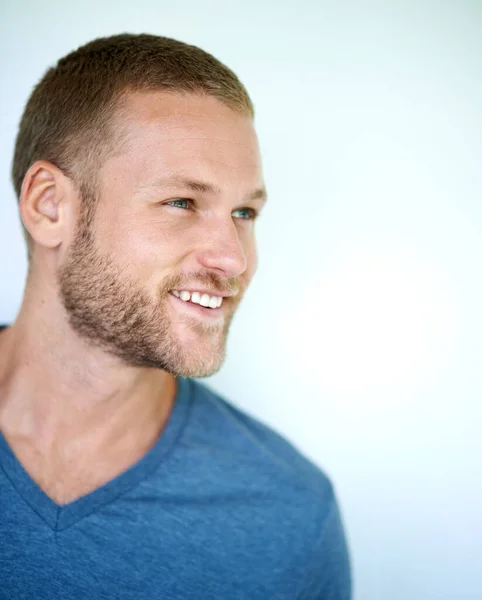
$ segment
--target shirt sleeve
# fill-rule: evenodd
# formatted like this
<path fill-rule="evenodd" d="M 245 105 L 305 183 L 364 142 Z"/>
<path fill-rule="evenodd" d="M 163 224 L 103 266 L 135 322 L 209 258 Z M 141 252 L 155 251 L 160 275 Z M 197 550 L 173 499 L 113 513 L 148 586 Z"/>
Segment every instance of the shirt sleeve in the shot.
<path fill-rule="evenodd" d="M 296 600 L 352 600 L 352 583 L 350 561 L 347 544 L 339 509 L 335 497 L 334 497 L 328 514 L 323 524 L 322 529 L 313 549 L 311 560 L 308 565 L 306 575 Z"/>

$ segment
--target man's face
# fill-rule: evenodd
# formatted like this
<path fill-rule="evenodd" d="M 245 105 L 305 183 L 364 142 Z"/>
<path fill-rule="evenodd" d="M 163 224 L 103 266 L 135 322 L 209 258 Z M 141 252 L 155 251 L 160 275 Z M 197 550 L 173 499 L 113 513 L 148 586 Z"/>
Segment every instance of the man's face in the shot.
<path fill-rule="evenodd" d="M 227 332 L 234 313 L 256 270 L 257 262 L 253 217 L 263 206 L 263 184 L 259 152 L 252 120 L 233 111 L 212 97 L 151 92 L 131 94 L 116 121 L 122 138 L 121 146 L 101 167 L 99 175 L 99 196 L 93 221 L 81 217 L 66 259 L 58 274 L 61 297 L 73 328 L 77 333 L 130 365 L 160 368 L 178 376 L 203 377 L 214 374 L 223 364 Z M 209 300 L 211 308 L 200 306 Z"/>

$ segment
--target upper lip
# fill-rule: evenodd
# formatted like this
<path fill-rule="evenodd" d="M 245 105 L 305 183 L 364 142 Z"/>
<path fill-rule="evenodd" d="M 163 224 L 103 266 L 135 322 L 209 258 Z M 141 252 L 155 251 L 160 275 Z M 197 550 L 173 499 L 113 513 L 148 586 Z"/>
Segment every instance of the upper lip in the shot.
<path fill-rule="evenodd" d="M 197 288 L 194 289 L 181 287 L 182 288 L 172 288 L 179 292 L 186 291 L 190 293 L 191 295 L 195 292 L 197 292 L 202 295 L 202 294 L 206 294 L 210 296 L 221 297 L 225 298 L 235 296 L 238 292 L 231 292 L 233 293 L 226 292 L 222 292 L 214 290 L 205 290 Z"/>

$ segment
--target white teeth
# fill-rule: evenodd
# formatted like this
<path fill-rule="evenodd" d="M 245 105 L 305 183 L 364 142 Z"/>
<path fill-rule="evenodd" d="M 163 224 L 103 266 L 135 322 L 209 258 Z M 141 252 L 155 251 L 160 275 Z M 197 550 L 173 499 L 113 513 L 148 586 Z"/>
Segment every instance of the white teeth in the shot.
<path fill-rule="evenodd" d="M 209 307 L 213 309 L 219 308 L 223 302 L 223 297 L 211 296 L 205 293 L 201 295 L 199 292 L 195 292 L 191 293 L 187 291 L 172 290 L 172 294 L 178 298 L 186 302 L 190 301 L 193 303 L 201 305 L 205 307 Z"/>

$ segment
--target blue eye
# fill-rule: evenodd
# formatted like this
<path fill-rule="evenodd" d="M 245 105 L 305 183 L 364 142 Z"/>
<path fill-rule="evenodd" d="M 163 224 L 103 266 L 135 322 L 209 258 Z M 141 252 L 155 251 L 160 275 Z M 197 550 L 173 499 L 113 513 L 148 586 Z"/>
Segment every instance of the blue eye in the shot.
<path fill-rule="evenodd" d="M 251 208 L 242 208 L 244 209 L 239 209 L 233 212 L 233 216 L 236 216 L 236 214 L 242 213 L 240 214 L 245 216 L 238 216 L 235 218 L 239 218 L 243 220 L 254 220 L 257 216 L 257 211 Z"/>
<path fill-rule="evenodd" d="M 231 214 L 237 219 L 249 221 L 253 221 L 257 218 L 258 214 L 256 210 L 247 206 L 246 208 L 238 209 Z M 190 199 L 185 199 L 179 198 L 164 203 L 164 205 L 170 206 L 184 210 L 189 210 L 194 201 Z"/>
<path fill-rule="evenodd" d="M 186 199 L 175 199 L 177 200 L 170 201 L 165 204 L 179 208 L 185 209 L 189 208 L 189 204 L 190 200 Z M 179 206 L 181 205 L 186 205 L 184 206 Z"/>

